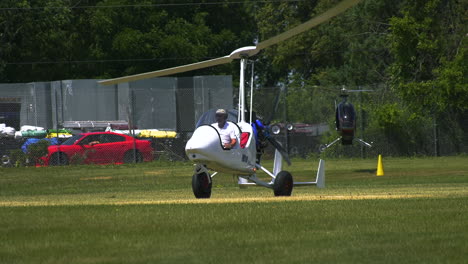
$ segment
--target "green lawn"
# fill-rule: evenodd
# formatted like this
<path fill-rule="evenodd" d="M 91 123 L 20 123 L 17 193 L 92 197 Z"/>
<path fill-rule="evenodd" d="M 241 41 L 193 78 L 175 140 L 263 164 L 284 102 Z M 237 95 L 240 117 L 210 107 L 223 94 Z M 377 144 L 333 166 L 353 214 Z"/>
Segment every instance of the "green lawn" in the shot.
<path fill-rule="evenodd" d="M 385 176 L 375 177 L 377 160 L 326 160 L 326 188 L 305 187 L 295 189 L 291 198 L 275 198 L 269 189 L 253 187 L 239 189 L 231 175 L 215 175 L 212 199 L 196 200 L 193 196 L 190 185 L 192 169 L 191 164 L 154 162 L 145 164 L 114 166 L 78 166 L 54 168 L 16 168 L 0 169 L 0 263 L 465 263 L 468 257 L 468 157 L 456 157 L 401 159 L 384 157 Z M 318 161 L 294 160 L 292 167 L 286 167 L 297 181 L 309 180 L 314 177 Z"/>

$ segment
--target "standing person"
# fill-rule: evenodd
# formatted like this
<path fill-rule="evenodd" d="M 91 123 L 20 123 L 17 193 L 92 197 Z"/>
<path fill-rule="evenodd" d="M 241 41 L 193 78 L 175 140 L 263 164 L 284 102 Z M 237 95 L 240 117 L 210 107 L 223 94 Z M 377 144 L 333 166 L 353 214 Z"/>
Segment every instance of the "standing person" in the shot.
<path fill-rule="evenodd" d="M 227 122 L 228 112 L 224 109 L 218 109 L 216 112 L 216 121 L 217 123 L 212 124 L 217 130 L 219 132 L 221 139 L 222 144 L 225 149 L 230 149 L 235 146 L 236 142 L 237 142 L 235 134 L 234 125 L 231 124 Z"/>

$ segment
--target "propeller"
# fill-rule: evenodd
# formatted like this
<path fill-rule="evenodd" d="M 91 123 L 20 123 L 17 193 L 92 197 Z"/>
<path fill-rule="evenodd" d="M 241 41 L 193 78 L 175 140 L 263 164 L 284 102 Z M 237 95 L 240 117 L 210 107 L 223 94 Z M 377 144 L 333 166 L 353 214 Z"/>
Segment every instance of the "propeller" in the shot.
<path fill-rule="evenodd" d="M 140 80 L 156 77 L 165 76 L 214 66 L 229 63 L 235 59 L 237 59 L 254 56 L 261 50 L 288 39 L 305 31 L 317 26 L 338 15 L 357 4 L 362 0 L 343 0 L 338 4 L 320 15 L 313 18 L 304 23 L 271 38 L 261 42 L 256 46 L 249 46 L 240 48 L 235 50 L 229 55 L 213 59 L 176 67 L 139 74 L 99 81 L 100 84 L 105 85 L 109 85 Z"/>
<path fill-rule="evenodd" d="M 280 90 L 275 97 L 274 101 L 273 108 L 267 120 L 265 120 L 265 125 L 269 126 L 274 117 L 275 116 L 279 106 L 280 97 L 282 92 Z"/>
<path fill-rule="evenodd" d="M 284 148 L 275 138 L 271 137 L 270 132 L 273 132 L 271 126 L 270 128 L 270 124 L 272 120 L 276 114 L 278 108 L 281 95 L 281 90 L 280 90 L 275 97 L 272 112 L 271 110 L 270 114 L 264 123 L 263 135 L 265 139 L 269 141 L 281 154 L 284 159 L 288 164 L 288 165 L 292 165 L 288 153 Z"/>
<path fill-rule="evenodd" d="M 288 164 L 289 165 L 291 165 L 291 161 L 290 160 L 289 155 L 287 152 L 277 140 L 273 138 L 268 134 L 266 137 L 266 138 L 281 154 L 283 158 Z"/>

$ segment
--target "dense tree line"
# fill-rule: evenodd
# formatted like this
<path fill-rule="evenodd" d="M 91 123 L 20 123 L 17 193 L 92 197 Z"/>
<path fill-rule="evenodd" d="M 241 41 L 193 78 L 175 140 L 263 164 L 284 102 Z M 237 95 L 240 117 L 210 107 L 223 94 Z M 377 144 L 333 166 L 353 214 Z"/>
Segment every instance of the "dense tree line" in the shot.
<path fill-rule="evenodd" d="M 467 1 L 451 0 L 421 0 L 407 1 L 363 0 L 358 6 L 320 26 L 264 51 L 255 58 L 258 87 L 286 87 L 287 116 L 290 121 L 321 122 L 332 119 L 329 109 L 340 87 L 373 87 L 379 91 L 379 96 L 362 95 L 359 106 L 366 117 L 367 128 L 404 147 L 400 152 L 410 153 L 419 148 L 424 148 L 425 130 L 436 125 L 441 129 L 446 129 L 454 146 L 467 146 L 468 123 L 467 46 Z M 303 22 L 333 6 L 338 0 L 287 1 L 173 0 L 160 1 L 146 0 L 5 0 L 0 2 L 0 82 L 23 82 L 68 79 L 114 77 L 159 69 L 226 55 L 236 48 L 252 44 L 275 35 Z M 227 74 L 238 75 L 238 63 L 203 70 L 187 74 Z M 273 99 L 260 89 L 258 98 Z"/>
<path fill-rule="evenodd" d="M 364 123 L 369 137 L 375 142 L 384 142 L 398 154 L 432 153 L 432 142 L 445 138 L 444 144 L 452 146 L 456 152 L 466 151 L 468 144 L 468 101 L 467 66 L 468 60 L 466 35 L 468 31 L 467 18 L 468 3 L 464 1 L 442 0 L 390 1 L 365 0 L 353 9 L 321 26 L 274 47 L 260 55 L 266 69 L 261 79 L 265 84 L 284 83 L 288 88 L 287 112 L 290 119 L 311 122 L 327 120 L 333 125 L 332 106 L 342 85 L 352 88 L 370 88 L 376 90 L 375 94 L 368 93 L 354 97 Z M 301 1 L 296 3 L 285 2 L 268 4 L 260 10 L 258 24 L 261 38 L 274 35 L 288 27 L 301 22 L 333 5 L 337 1 Z M 335 90 L 334 95 L 329 95 L 330 88 Z M 325 141 L 337 136 L 332 133 Z"/>
<path fill-rule="evenodd" d="M 27 1 L 6 0 L 0 2 L 0 43 L 2 47 L 0 57 L 0 77 L 2 82 L 23 82 L 62 79 L 93 78 L 105 78 L 137 73 L 195 62 L 204 59 L 229 54 L 234 47 L 251 44 L 255 34 L 253 12 L 244 4 L 202 4 L 210 1 L 156 1 L 108 0 L 97 1 L 87 0 L 43 0 Z M 231 66 L 207 70 L 201 73 L 231 73 Z"/>

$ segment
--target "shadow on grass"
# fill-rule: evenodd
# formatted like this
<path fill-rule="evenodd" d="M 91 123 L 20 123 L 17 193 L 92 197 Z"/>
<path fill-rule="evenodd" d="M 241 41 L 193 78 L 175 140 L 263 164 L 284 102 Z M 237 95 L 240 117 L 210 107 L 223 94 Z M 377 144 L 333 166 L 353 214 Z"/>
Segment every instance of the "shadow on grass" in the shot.
<path fill-rule="evenodd" d="M 360 170 L 355 170 L 352 172 L 363 173 L 367 173 L 374 174 L 376 173 L 376 169 L 358 169 Z"/>

